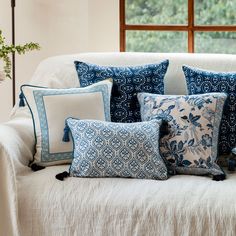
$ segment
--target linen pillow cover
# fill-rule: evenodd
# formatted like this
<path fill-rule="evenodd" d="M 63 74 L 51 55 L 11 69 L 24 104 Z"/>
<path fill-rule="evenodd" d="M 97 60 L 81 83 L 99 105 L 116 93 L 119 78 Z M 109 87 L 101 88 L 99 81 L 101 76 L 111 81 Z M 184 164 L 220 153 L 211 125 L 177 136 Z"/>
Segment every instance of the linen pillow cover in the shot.
<path fill-rule="evenodd" d="M 68 116 L 72 116 L 85 119 L 87 118 L 110 121 L 110 97 L 112 85 L 111 81 L 107 80 L 85 88 L 54 89 L 38 87 L 27 85 L 21 86 L 21 90 L 31 112 L 33 121 L 36 143 L 36 152 L 34 156 L 33 162 L 42 166 L 47 166 L 57 164 L 70 163 L 73 155 L 72 151 L 73 148 L 71 143 L 66 143 L 62 141 L 63 128 L 65 125 L 65 120 Z"/>
<path fill-rule="evenodd" d="M 141 108 L 141 116 L 143 121 L 146 121 L 154 119 L 161 119 L 167 121 L 169 125 L 169 134 L 165 135 L 160 141 L 160 152 L 164 159 L 166 158 L 169 167 L 172 172 L 201 175 L 205 174 L 220 175 L 224 175 L 224 173 L 216 163 L 217 157 L 218 136 L 223 107 L 227 95 L 223 93 L 216 93 L 200 95 L 183 96 L 171 95 L 159 95 L 144 93 L 138 94 L 138 98 Z"/>
<path fill-rule="evenodd" d="M 72 134 L 74 145 L 74 157 L 70 169 L 70 176 L 85 177 L 126 177 L 152 179 L 164 180 L 168 178 L 167 169 L 163 160 L 159 153 L 159 132 L 162 121 L 156 120 L 145 122 L 125 124 L 123 123 L 116 123 L 92 120 L 79 120 L 71 118 L 68 118 L 66 122 L 70 129 Z"/>
<path fill-rule="evenodd" d="M 139 66 L 121 67 L 113 67 L 101 66 L 87 63 L 83 62 L 75 61 L 76 68 L 80 82 L 81 87 L 85 87 L 92 84 L 103 80 L 107 78 L 113 78 L 113 85 L 111 101 L 111 121 L 116 122 L 122 122 L 126 123 L 135 122 L 141 121 L 140 114 L 140 108 L 137 99 L 137 92 L 146 92 L 160 94 L 164 94 L 164 82 L 163 82 L 169 63 L 168 59 L 158 64 L 151 64 Z"/>
<path fill-rule="evenodd" d="M 207 71 L 187 66 L 183 66 L 183 70 L 185 75 L 187 86 L 188 94 L 192 95 L 193 94 L 200 94 L 214 92 L 223 92 L 229 94 L 225 104 L 222 119 L 220 130 L 219 145 L 219 154 L 229 154 L 232 148 L 236 146 L 236 72 L 221 73 L 219 72 Z"/>

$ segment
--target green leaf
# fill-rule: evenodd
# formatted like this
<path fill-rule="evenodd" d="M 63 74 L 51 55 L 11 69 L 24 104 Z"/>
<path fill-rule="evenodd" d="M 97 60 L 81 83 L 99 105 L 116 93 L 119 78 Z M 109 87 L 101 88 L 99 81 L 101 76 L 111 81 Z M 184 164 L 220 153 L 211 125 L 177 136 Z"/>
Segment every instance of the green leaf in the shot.
<path fill-rule="evenodd" d="M 11 78 L 11 65 L 10 54 L 14 53 L 18 53 L 19 55 L 24 54 L 29 51 L 38 50 L 40 49 L 40 47 L 38 43 L 33 43 L 31 42 L 24 45 L 9 45 L 5 44 L 5 39 L 2 35 L 2 31 L 0 29 L 0 59 L 2 59 L 4 63 L 4 65 L 3 67 L 6 78 Z"/>

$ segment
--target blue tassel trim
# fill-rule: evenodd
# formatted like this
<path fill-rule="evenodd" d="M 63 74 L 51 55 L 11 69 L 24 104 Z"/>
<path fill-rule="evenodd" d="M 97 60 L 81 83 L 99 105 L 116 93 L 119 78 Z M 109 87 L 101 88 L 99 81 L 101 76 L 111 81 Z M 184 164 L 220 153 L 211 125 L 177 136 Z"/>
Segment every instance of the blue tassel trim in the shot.
<path fill-rule="evenodd" d="M 19 95 L 19 99 L 20 99 L 19 103 L 19 107 L 24 107 L 25 105 L 24 98 L 24 94 L 21 92 Z"/>
<path fill-rule="evenodd" d="M 55 176 L 55 178 L 61 181 L 65 180 L 63 179 L 69 177 L 69 173 L 65 171 L 61 173 L 60 173 Z"/>
<path fill-rule="evenodd" d="M 226 179 L 226 175 L 225 174 L 222 174 L 218 175 L 213 175 L 212 180 L 217 181 L 222 181 Z"/>
<path fill-rule="evenodd" d="M 62 139 L 63 142 L 69 142 L 70 140 L 69 135 L 70 129 L 68 125 L 67 126 L 67 122 L 65 125 L 63 138 Z"/>
<path fill-rule="evenodd" d="M 36 172 L 37 171 L 44 169 L 46 168 L 44 166 L 40 166 L 40 165 L 33 163 L 35 164 L 33 164 L 30 166 L 32 171 Z"/>

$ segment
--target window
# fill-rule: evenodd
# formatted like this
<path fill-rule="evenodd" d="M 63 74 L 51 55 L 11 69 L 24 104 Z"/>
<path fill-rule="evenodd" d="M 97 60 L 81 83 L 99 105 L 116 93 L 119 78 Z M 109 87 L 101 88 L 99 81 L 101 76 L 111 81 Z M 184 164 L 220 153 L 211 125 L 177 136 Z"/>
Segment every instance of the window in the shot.
<path fill-rule="evenodd" d="M 147 0 L 120 0 L 120 51 L 134 51 L 157 52 L 170 52 L 225 53 L 229 53 L 236 54 L 236 0 Z"/>

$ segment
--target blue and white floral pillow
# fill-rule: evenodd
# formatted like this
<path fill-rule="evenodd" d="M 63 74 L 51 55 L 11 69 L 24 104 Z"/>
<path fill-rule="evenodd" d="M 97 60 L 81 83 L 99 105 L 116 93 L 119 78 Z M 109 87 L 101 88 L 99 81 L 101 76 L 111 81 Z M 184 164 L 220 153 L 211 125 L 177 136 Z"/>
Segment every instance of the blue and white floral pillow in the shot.
<path fill-rule="evenodd" d="M 138 98 L 141 108 L 141 116 L 143 121 L 148 121 L 154 119 L 159 119 L 167 121 L 169 125 L 169 134 L 161 138 L 160 143 L 160 151 L 162 156 L 166 159 L 171 170 L 178 173 L 203 175 L 204 174 L 220 175 L 225 174 L 216 163 L 218 152 L 217 154 L 219 128 L 221 120 L 223 108 L 227 95 L 223 93 L 216 93 L 200 95 L 184 96 L 179 96 L 159 95 L 144 93 L 138 94 Z"/>
<path fill-rule="evenodd" d="M 231 149 L 236 146 L 236 85 L 236 72 L 219 72 L 207 71 L 187 66 L 183 66 L 183 70 L 185 75 L 187 85 L 188 93 L 189 95 L 197 94 L 201 94 L 215 92 L 223 92 L 228 94 L 228 97 L 225 103 L 222 119 L 222 123 L 220 128 L 219 143 L 219 154 L 227 154 L 231 153 Z"/>
<path fill-rule="evenodd" d="M 137 92 L 145 92 L 159 94 L 164 94 L 164 77 L 166 73 L 169 63 L 168 59 L 158 64 L 150 64 L 138 66 L 120 67 L 115 67 L 101 66 L 87 63 L 83 62 L 75 61 L 76 68 L 80 82 L 81 87 L 85 87 L 92 84 L 103 80 L 109 78 L 113 78 L 113 86 L 111 98 L 111 122 L 121 122 L 125 123 L 136 122 L 141 121 L 140 114 L 140 109 L 139 104 L 137 100 Z"/>
<path fill-rule="evenodd" d="M 72 134 L 74 145 L 74 157 L 70 169 L 70 176 L 81 177 L 126 177 L 164 180 L 168 178 L 167 169 L 163 160 L 159 153 L 159 134 L 160 126 L 162 122 L 155 120 L 147 122 L 126 124 L 92 120 L 81 120 L 70 118 L 68 118 L 66 122 L 70 129 Z"/>

